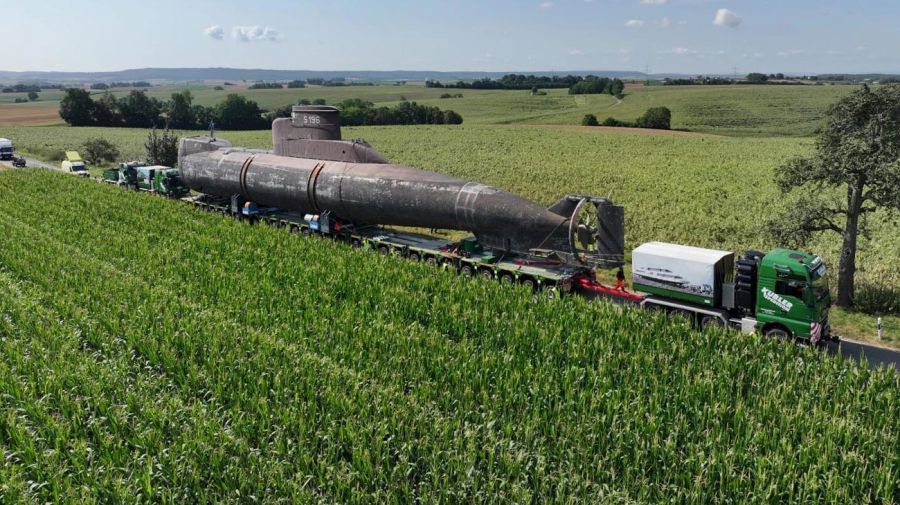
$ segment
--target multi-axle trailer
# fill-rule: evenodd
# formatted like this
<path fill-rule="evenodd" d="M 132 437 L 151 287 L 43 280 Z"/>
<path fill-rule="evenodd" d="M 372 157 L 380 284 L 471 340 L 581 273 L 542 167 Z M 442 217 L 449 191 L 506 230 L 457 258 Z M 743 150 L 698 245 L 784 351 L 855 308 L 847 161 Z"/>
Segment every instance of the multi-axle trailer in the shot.
<path fill-rule="evenodd" d="M 766 254 L 752 250 L 736 261 L 732 252 L 656 243 L 643 244 L 632 254 L 634 292 L 613 288 L 598 281 L 594 272 L 624 265 L 624 210 L 605 198 L 568 194 L 548 209 L 501 190 L 473 182 L 390 163 L 364 141 L 341 141 L 338 110 L 328 107 L 295 107 L 291 118 L 277 119 L 273 125 L 274 152 L 237 148 L 213 136 L 182 139 L 179 152 L 180 174 L 185 184 L 200 195 L 189 199 L 193 205 L 245 219 L 269 223 L 309 235 L 313 234 L 455 270 L 464 276 L 477 276 L 508 284 L 517 283 L 555 295 L 579 292 L 660 311 L 686 319 L 699 328 L 726 327 L 782 338 L 797 338 L 814 343 L 832 337 L 828 321 L 829 293 L 824 264 L 818 256 L 780 248 Z M 405 229 L 443 229 L 467 231 L 474 235 L 458 242 Z"/>

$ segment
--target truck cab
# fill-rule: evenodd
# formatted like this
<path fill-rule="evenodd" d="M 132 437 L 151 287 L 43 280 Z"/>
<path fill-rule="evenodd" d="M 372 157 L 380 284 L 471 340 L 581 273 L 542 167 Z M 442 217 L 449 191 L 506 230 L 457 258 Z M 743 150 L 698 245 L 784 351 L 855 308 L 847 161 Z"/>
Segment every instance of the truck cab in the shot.
<path fill-rule="evenodd" d="M 103 172 L 102 179 L 105 182 L 129 188 L 137 189 L 137 168 L 145 164 L 135 161 L 118 164 L 119 166 L 107 169 Z"/>
<path fill-rule="evenodd" d="M 830 336 L 828 313 L 831 302 L 827 270 L 823 260 L 818 256 L 794 250 L 778 248 L 771 251 L 762 257 L 758 267 L 756 309 L 757 327 L 765 334 L 777 334 L 784 331 L 786 335 L 807 339 L 814 342 Z"/>
<path fill-rule="evenodd" d="M 65 151 L 66 159 L 62 161 L 60 169 L 67 173 L 83 177 L 89 177 L 89 173 L 84 162 L 77 151 Z"/>
<path fill-rule="evenodd" d="M 13 159 L 13 146 L 12 142 L 8 139 L 4 138 L 0 138 L 0 159 L 5 160 L 9 160 Z"/>
<path fill-rule="evenodd" d="M 177 169 L 163 166 L 144 166 L 136 168 L 136 180 L 138 189 L 159 194 L 170 197 L 179 198 L 188 195 L 190 190 L 183 182 Z"/>
<path fill-rule="evenodd" d="M 731 252 L 650 241 L 632 251 L 633 285 L 635 291 L 643 296 L 639 303 L 642 307 L 665 311 L 668 315 L 678 315 L 703 329 L 713 326 L 730 327 L 747 333 L 758 332 L 767 336 L 784 339 L 799 339 L 815 344 L 824 339 L 833 339 L 827 318 L 831 301 L 826 266 L 820 257 L 808 253 L 782 248 L 774 249 L 769 252 L 749 251 L 735 261 L 735 255 Z"/>

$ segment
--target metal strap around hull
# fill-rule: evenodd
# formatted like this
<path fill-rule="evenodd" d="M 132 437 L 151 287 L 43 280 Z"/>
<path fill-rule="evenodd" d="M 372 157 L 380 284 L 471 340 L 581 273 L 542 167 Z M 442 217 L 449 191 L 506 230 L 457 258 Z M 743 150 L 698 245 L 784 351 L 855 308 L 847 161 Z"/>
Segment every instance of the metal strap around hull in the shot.
<path fill-rule="evenodd" d="M 246 183 L 247 173 L 249 168 L 253 161 L 256 156 L 257 155 L 253 154 L 248 157 L 242 164 L 239 176 L 239 185 L 242 196 L 248 201 L 253 201 L 249 194 Z"/>
<path fill-rule="evenodd" d="M 315 186 L 319 175 L 325 164 L 321 163 L 316 165 L 310 174 L 307 185 L 307 199 L 314 213 L 321 213 L 316 200 Z"/>

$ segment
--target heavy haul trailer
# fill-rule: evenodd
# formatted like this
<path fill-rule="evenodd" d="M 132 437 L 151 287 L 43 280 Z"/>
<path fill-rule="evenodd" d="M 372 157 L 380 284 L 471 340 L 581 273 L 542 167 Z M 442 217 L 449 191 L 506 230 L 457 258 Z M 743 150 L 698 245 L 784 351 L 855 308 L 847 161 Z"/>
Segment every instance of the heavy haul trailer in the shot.
<path fill-rule="evenodd" d="M 179 148 L 179 168 L 184 182 L 192 189 L 225 206 L 230 214 L 246 215 L 245 205 L 304 216 L 299 231 L 312 231 L 371 245 L 382 252 L 400 250 L 403 254 L 453 265 L 465 274 L 493 276 L 506 282 L 517 279 L 526 284 L 556 284 L 563 290 L 574 284 L 576 275 L 590 276 L 595 268 L 611 268 L 624 264 L 624 210 L 605 198 L 567 194 L 549 209 L 494 187 L 391 163 L 365 142 L 341 140 L 338 110 L 332 107 L 294 107 L 291 118 L 277 119 L 273 124 L 273 152 L 238 148 L 213 137 L 182 138 Z M 475 236 L 456 244 L 420 235 L 389 230 L 393 227 L 458 230 L 471 232 Z"/>
<path fill-rule="evenodd" d="M 596 281 L 595 271 L 624 265 L 624 210 L 603 198 L 568 195 L 548 209 L 496 188 L 389 163 L 366 142 L 341 140 L 338 111 L 330 107 L 294 107 L 291 118 L 277 119 L 273 124 L 273 152 L 237 148 L 212 136 L 181 139 L 178 162 L 184 182 L 202 196 L 192 199 L 194 204 L 211 210 L 288 227 L 305 234 L 313 233 L 430 263 L 451 266 L 464 275 L 478 275 L 508 283 L 556 287 L 562 293 L 578 291 L 686 317 L 699 327 L 726 326 L 783 337 L 796 337 L 815 342 L 830 336 L 826 313 L 830 302 L 820 258 L 795 251 L 776 250 L 768 254 L 750 253 L 738 261 L 735 277 L 733 253 L 665 244 L 645 244 L 633 252 L 636 293 L 613 289 Z M 475 236 L 455 243 L 424 235 L 391 230 L 390 226 L 470 231 Z"/>
<path fill-rule="evenodd" d="M 548 290 L 548 296 L 575 292 L 584 286 L 591 286 L 596 289 L 614 291 L 596 282 L 593 269 L 580 265 L 570 265 L 555 259 L 541 256 L 510 253 L 497 255 L 494 251 L 482 247 L 476 238 L 470 237 L 457 242 L 424 234 L 372 225 L 358 226 L 342 222 L 328 213 L 313 215 L 258 206 L 235 195 L 231 199 L 204 194 L 181 199 L 200 209 L 233 217 L 246 222 L 266 224 L 306 236 L 324 237 L 347 243 L 353 247 L 366 248 L 384 255 L 395 255 L 440 268 L 449 268 L 464 276 L 492 279 L 504 284 L 520 284 L 534 290 L 543 289 Z"/>

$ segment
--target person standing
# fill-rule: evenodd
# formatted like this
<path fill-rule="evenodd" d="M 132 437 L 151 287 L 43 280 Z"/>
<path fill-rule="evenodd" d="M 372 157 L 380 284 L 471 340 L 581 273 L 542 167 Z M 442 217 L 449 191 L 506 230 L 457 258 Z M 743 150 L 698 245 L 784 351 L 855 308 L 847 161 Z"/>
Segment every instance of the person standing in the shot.
<path fill-rule="evenodd" d="M 615 289 L 621 291 L 625 291 L 625 276 L 623 268 L 620 266 L 616 274 L 616 278 Z"/>

